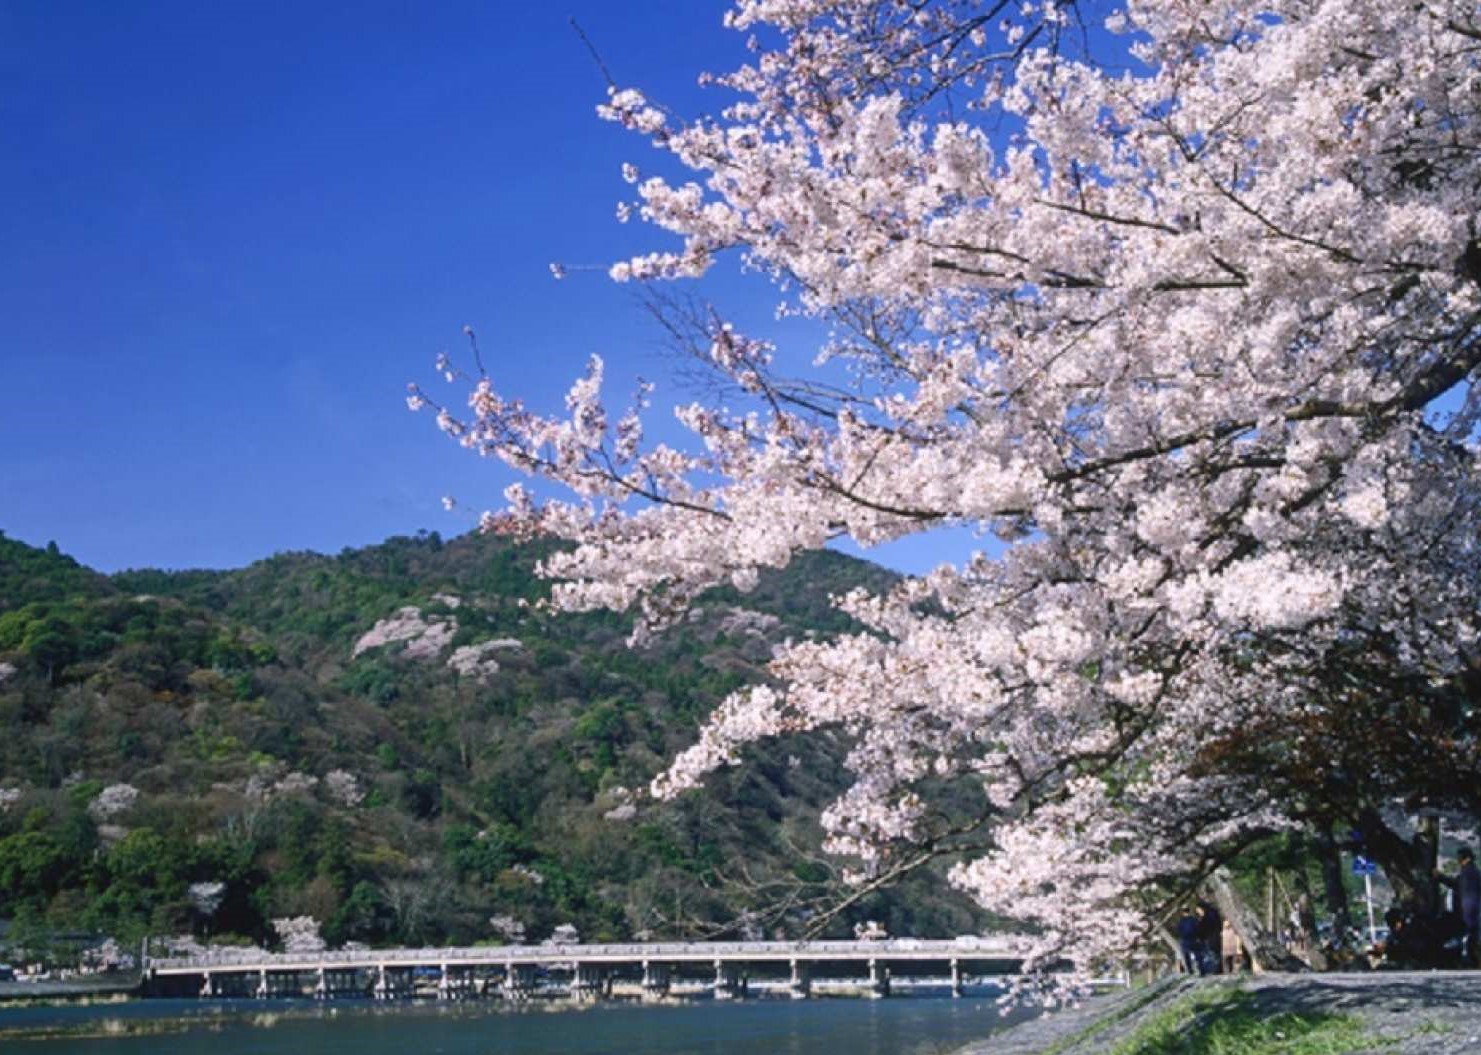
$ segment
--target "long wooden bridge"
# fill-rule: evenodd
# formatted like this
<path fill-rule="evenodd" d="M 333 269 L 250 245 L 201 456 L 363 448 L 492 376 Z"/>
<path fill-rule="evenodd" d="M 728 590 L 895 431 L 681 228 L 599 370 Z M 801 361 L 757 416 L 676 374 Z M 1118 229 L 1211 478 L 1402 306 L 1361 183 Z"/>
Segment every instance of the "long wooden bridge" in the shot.
<path fill-rule="evenodd" d="M 592 1000 L 619 994 L 655 999 L 681 994 L 710 994 L 717 999 L 737 999 L 756 989 L 807 998 L 817 985 L 874 997 L 889 996 L 892 982 L 910 984 L 932 981 L 959 995 L 969 979 L 1015 973 L 1021 964 L 1017 939 L 1001 936 L 939 940 L 905 939 L 852 941 L 588 944 L 326 951 L 310 953 L 270 953 L 255 949 L 216 951 L 203 956 L 150 959 L 145 972 L 147 991 L 175 995 L 195 993 L 205 997 L 366 997 L 385 1000 L 422 996 L 448 1000 L 490 996 L 516 1001 L 551 995 Z"/>

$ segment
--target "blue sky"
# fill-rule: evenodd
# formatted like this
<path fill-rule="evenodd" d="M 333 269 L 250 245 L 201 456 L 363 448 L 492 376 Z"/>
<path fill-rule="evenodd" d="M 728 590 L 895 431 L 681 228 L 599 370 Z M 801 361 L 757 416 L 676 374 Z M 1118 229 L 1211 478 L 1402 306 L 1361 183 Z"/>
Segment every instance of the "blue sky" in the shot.
<path fill-rule="evenodd" d="M 461 349 L 461 326 L 476 327 L 500 388 L 552 408 L 592 351 L 605 355 L 618 379 L 641 373 L 661 382 L 669 364 L 632 292 L 593 270 L 556 283 L 549 262 L 596 266 L 665 244 L 659 234 L 614 220 L 622 161 L 649 161 L 644 143 L 594 115 L 605 81 L 566 19 L 576 16 L 616 76 L 689 115 L 723 106 L 722 94 L 694 86 L 701 69 L 727 69 L 743 57 L 741 37 L 721 28 L 722 3 L 703 0 L 571 0 L 557 7 L 519 3 L 79 3 L 39 0 L 0 5 L 0 363 L 10 391 L 0 422 L 0 530 L 36 544 L 51 540 L 95 568 L 234 566 L 287 549 L 337 550 L 424 528 L 459 533 L 475 508 L 496 504 L 509 475 L 456 449 L 403 403 L 408 380 L 432 381 L 436 352 Z M 775 297 L 763 283 L 723 275 L 708 290 L 733 310 L 765 317 Z M 929 544 L 915 543 L 886 558 L 904 568 L 935 563 Z M 445 514 L 440 497 L 454 493 L 470 513 Z"/>

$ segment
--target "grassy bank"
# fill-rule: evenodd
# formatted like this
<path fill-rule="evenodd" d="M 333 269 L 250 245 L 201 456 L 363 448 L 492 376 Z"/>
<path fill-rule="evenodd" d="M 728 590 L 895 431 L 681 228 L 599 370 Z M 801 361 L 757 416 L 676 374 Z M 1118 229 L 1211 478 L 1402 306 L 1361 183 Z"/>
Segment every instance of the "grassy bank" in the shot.
<path fill-rule="evenodd" d="M 1146 1020 L 1111 1050 L 1109 1055 L 1334 1055 L 1386 1045 L 1352 1015 L 1322 1011 L 1261 1014 L 1251 993 L 1224 986 L 1192 992 Z"/>

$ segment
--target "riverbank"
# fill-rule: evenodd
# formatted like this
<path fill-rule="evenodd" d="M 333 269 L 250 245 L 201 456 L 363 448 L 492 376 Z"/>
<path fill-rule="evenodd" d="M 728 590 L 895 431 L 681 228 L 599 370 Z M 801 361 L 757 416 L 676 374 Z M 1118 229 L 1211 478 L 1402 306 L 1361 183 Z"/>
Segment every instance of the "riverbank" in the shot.
<path fill-rule="evenodd" d="M 1320 1052 L 1324 1055 L 1458 1055 L 1481 1052 L 1481 972 L 1385 972 L 1360 974 L 1242 976 L 1233 978 L 1169 979 L 1140 989 L 1094 998 L 1081 1007 L 1029 1022 L 984 1042 L 963 1047 L 955 1055 L 1166 1055 L 1215 1055 L 1226 1051 L 1250 1055 L 1282 1055 L 1289 1052 Z"/>
<path fill-rule="evenodd" d="M 51 980 L 16 982 L 0 982 L 0 1005 L 19 1006 L 39 1004 L 109 1002 L 124 1000 L 139 995 L 142 980 L 138 971 L 125 973 L 79 977 L 62 980 Z"/>

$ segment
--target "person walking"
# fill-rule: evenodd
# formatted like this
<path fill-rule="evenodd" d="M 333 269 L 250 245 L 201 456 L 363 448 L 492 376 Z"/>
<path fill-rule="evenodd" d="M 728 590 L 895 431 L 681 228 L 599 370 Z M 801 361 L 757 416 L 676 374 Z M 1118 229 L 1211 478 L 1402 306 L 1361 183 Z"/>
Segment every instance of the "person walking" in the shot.
<path fill-rule="evenodd" d="M 1438 880 L 1456 892 L 1456 905 L 1464 927 L 1465 934 L 1462 961 L 1466 966 L 1481 967 L 1481 873 L 1476 864 L 1474 854 L 1470 847 L 1464 846 L 1457 850 L 1458 872 L 1453 876 L 1446 875 L 1436 870 Z"/>
<path fill-rule="evenodd" d="M 1199 936 L 1200 928 L 1200 921 L 1191 908 L 1185 908 L 1177 923 L 1177 929 L 1182 965 L 1189 974 L 1203 974 L 1204 946 Z"/>
<path fill-rule="evenodd" d="M 1226 919 L 1222 924 L 1221 940 L 1222 968 L 1223 973 L 1230 974 L 1236 973 L 1240 970 L 1242 962 L 1242 950 L 1239 938 L 1232 924 Z"/>

